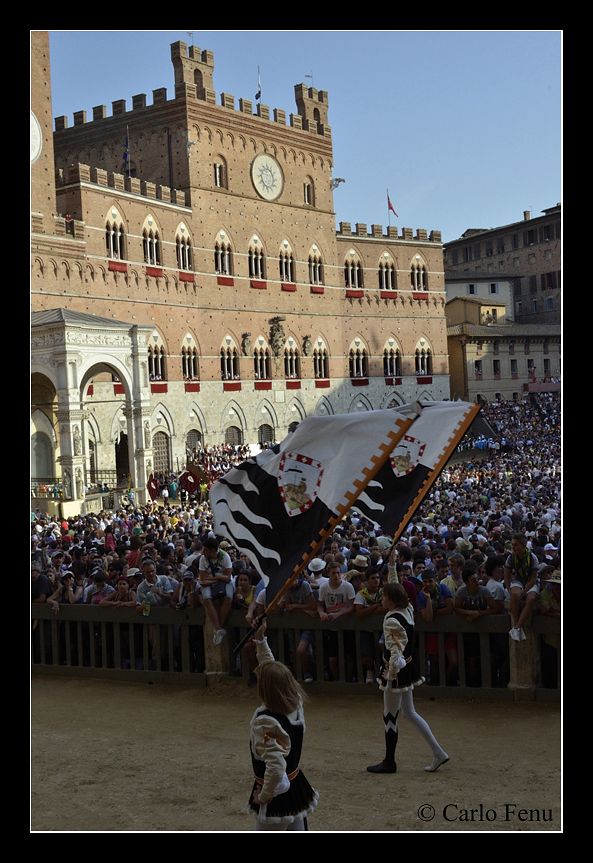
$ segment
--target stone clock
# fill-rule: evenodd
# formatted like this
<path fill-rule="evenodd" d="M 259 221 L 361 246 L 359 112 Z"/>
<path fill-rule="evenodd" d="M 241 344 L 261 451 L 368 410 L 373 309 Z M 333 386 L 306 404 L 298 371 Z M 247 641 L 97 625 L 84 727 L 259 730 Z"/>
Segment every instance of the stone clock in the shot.
<path fill-rule="evenodd" d="M 38 120 L 34 113 L 31 110 L 30 117 L 30 145 L 31 151 L 30 160 L 32 164 L 38 159 L 41 153 L 43 140 L 42 139 L 42 131 Z"/>
<path fill-rule="evenodd" d="M 251 176 L 253 184 L 259 196 L 268 201 L 273 201 L 277 199 L 281 193 L 283 188 L 283 175 L 280 166 L 274 157 L 267 154 L 261 154 L 256 156 L 251 166 Z"/>

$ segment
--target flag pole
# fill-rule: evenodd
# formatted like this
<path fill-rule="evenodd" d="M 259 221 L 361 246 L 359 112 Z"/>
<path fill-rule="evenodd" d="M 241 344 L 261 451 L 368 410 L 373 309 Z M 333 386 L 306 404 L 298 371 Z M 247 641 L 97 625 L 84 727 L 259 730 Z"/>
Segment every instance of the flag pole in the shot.
<path fill-rule="evenodd" d="M 480 403 L 471 406 L 470 410 L 466 418 L 462 420 L 450 442 L 439 460 L 427 477 L 424 483 L 402 519 L 399 526 L 395 531 L 393 541 L 390 549 L 390 553 L 412 517 L 424 499 L 430 489 L 449 460 L 453 452 L 460 440 L 474 421 L 481 409 Z"/>
<path fill-rule="evenodd" d="M 389 200 L 389 196 L 388 187 L 386 190 L 387 194 L 387 198 L 388 214 L 388 227 L 390 227 L 390 213 Z"/>
<path fill-rule="evenodd" d="M 317 538 L 311 542 L 309 550 L 303 553 L 301 562 L 295 566 L 291 575 L 285 582 L 261 615 L 254 619 L 252 627 L 234 648 L 233 654 L 237 653 L 248 640 L 253 637 L 253 633 L 294 584 L 311 559 L 315 557 L 320 549 L 325 538 L 330 535 L 334 528 L 339 523 L 384 465 L 391 453 L 403 438 L 422 411 L 421 405 L 417 401 L 414 406 L 415 412 L 411 418 L 404 420 L 398 418 L 396 421 L 399 431 L 388 431 L 389 442 L 383 444 L 379 447 L 380 455 L 373 455 L 370 459 L 372 466 L 363 470 L 364 480 L 357 479 L 353 484 L 355 491 L 349 491 L 344 495 L 348 504 L 340 504 L 337 508 L 337 513 L 330 518 L 325 528 L 320 531 Z"/>
<path fill-rule="evenodd" d="M 127 160 L 128 176 L 129 179 L 131 175 L 130 172 L 131 159 L 130 158 L 130 146 L 129 129 L 129 125 L 127 125 L 126 128 L 127 151 Z"/>

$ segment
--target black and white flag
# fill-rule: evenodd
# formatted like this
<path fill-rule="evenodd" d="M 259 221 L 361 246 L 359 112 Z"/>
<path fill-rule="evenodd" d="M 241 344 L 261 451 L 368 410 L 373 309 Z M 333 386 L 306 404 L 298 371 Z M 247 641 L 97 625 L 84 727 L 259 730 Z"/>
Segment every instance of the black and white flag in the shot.
<path fill-rule="evenodd" d="M 398 443 L 394 443 L 401 430 L 400 423 L 416 415 L 417 405 L 405 405 L 395 409 L 307 418 L 277 446 L 264 451 L 235 467 L 210 488 L 210 500 L 214 516 L 214 530 L 247 555 L 260 575 L 269 580 L 266 594 L 268 603 L 319 537 L 331 518 L 344 513 L 355 502 L 356 507 L 390 535 L 396 531 L 416 500 L 424 495 L 475 416 L 476 407 L 465 401 L 424 402 L 420 414 Z M 368 479 L 377 461 L 388 451 L 390 456 L 374 478 Z"/>

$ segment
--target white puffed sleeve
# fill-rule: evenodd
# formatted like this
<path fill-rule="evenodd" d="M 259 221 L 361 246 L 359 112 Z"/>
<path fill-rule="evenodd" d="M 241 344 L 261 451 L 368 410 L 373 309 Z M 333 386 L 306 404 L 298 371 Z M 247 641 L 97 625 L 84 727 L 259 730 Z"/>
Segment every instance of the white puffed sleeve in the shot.
<path fill-rule="evenodd" d="M 265 637 L 260 641 L 255 640 L 256 650 L 256 657 L 259 664 L 269 661 L 274 661 L 275 658 L 267 642 L 267 637 Z"/>
<path fill-rule="evenodd" d="M 390 681 L 395 679 L 399 670 L 405 666 L 406 662 L 403 655 L 408 640 L 405 628 L 393 617 L 385 617 L 383 625 L 384 639 L 386 649 L 390 651 L 390 659 L 387 680 Z"/>
<path fill-rule="evenodd" d="M 277 720 L 267 715 L 260 715 L 256 713 L 252 719 L 251 728 L 251 746 L 253 754 L 257 759 L 265 762 L 264 782 L 259 792 L 260 803 L 267 803 L 276 795 L 278 786 L 283 783 L 286 772 L 286 757 L 290 753 L 291 743 L 289 737 Z"/>

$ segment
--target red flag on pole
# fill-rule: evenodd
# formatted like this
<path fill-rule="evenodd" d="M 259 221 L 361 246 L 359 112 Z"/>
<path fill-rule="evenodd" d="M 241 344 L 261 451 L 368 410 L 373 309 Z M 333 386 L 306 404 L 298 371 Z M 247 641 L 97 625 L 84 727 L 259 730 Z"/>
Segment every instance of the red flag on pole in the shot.
<path fill-rule="evenodd" d="M 153 501 L 157 498 L 159 489 L 156 481 L 153 474 L 151 473 L 148 479 L 147 484 L 147 490 L 152 501 Z"/>
<path fill-rule="evenodd" d="M 179 477 L 179 483 L 182 488 L 190 494 L 199 492 L 199 476 L 192 469 L 188 468 L 182 472 Z"/>
<path fill-rule="evenodd" d="M 398 218 L 398 214 L 397 214 L 391 201 L 388 192 L 387 195 L 388 210 L 391 210 Z"/>

